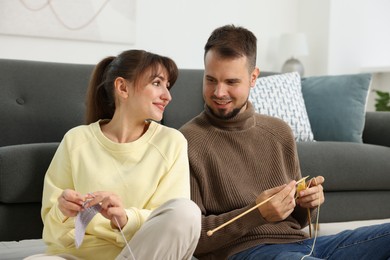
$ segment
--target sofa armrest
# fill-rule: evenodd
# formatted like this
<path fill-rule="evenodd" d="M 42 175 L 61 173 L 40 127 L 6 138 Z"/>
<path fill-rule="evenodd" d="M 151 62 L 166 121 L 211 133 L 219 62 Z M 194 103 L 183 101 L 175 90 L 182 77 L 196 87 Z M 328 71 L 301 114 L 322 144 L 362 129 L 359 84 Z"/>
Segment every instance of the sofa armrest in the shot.
<path fill-rule="evenodd" d="M 366 112 L 366 116 L 365 125 L 363 133 L 363 142 L 368 144 L 372 144 L 390 147 L 390 112 Z"/>
<path fill-rule="evenodd" d="M 13 145 L 0 147 L 0 241 L 17 241 L 25 239 L 41 238 L 43 226 L 40 213 L 43 187 L 44 176 L 58 146 L 58 143 L 37 143 L 33 144 Z"/>
<path fill-rule="evenodd" d="M 31 144 L 13 145 L 0 147 L 0 202 L 7 203 L 41 202 L 44 176 L 58 146 L 58 143 L 39 143 L 35 144 Z"/>

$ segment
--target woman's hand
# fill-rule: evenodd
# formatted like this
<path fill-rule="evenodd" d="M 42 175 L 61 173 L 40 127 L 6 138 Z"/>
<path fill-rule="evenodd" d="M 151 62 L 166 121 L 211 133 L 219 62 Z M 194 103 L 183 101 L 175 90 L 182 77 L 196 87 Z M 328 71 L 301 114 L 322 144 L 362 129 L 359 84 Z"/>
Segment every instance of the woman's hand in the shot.
<path fill-rule="evenodd" d="M 72 217 L 76 216 L 79 212 L 83 210 L 83 204 L 85 200 L 86 196 L 79 193 L 73 190 L 67 189 L 62 192 L 62 193 L 58 198 L 58 206 L 60 210 L 64 215 L 68 217 Z"/>
<path fill-rule="evenodd" d="M 97 204 L 100 204 L 102 209 L 100 213 L 106 218 L 111 221 L 111 226 L 115 228 L 123 228 L 127 224 L 128 220 L 127 215 L 121 201 L 120 197 L 114 193 L 101 191 L 90 193 L 87 195 L 87 199 L 90 199 L 85 205 L 86 208 L 91 207 Z"/>
<path fill-rule="evenodd" d="M 317 176 L 309 181 L 309 183 L 308 188 L 305 189 L 299 192 L 297 201 L 295 202 L 299 205 L 304 208 L 314 208 L 319 206 L 320 205 L 325 201 L 322 184 L 323 184 L 325 180 L 323 176 Z"/>

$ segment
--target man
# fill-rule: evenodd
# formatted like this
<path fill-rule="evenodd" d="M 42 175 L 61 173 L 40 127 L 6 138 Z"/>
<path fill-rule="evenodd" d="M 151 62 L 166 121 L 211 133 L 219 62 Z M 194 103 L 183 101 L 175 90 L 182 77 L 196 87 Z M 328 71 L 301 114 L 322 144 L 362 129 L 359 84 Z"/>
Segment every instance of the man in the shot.
<path fill-rule="evenodd" d="M 195 254 L 198 259 L 300 259 L 304 257 L 310 257 L 334 259 L 361 259 L 366 256 L 376 259 L 387 259 L 390 255 L 390 225 L 385 225 L 360 229 L 354 232 L 345 232 L 333 237 L 321 237 L 316 239 L 315 252 L 310 253 L 314 241 L 301 229 L 308 225 L 308 210 L 315 215 L 317 209 L 324 201 L 323 186 L 324 179 L 321 175 L 312 179 L 308 188 L 298 193 L 296 198 L 296 182 L 301 176 L 295 141 L 291 130 L 288 125 L 279 119 L 255 113 L 252 105 L 248 101 L 249 91 L 253 87 L 260 72 L 256 65 L 256 53 L 257 39 L 249 29 L 228 25 L 215 29 L 205 45 L 204 64 L 203 95 L 205 102 L 205 110 L 180 129 L 188 141 L 189 156 L 191 171 L 191 197 L 198 205 L 202 212 L 202 232 Z M 258 203 L 262 203 L 259 207 L 252 210 Z M 376 238 L 368 241 L 368 236 Z"/>

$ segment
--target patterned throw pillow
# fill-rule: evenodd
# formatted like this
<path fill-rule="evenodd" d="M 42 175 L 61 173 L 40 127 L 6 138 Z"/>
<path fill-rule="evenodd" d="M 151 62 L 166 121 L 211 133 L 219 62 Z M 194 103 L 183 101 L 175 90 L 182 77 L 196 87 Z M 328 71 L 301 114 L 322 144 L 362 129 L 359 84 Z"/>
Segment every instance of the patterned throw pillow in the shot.
<path fill-rule="evenodd" d="M 313 141 L 314 139 L 301 90 L 301 78 L 297 72 L 290 73 L 280 74 L 265 77 L 261 77 L 257 79 L 255 87 L 250 90 L 249 100 L 253 105 L 256 112 L 280 118 L 290 125 L 294 134 L 296 141 Z"/>

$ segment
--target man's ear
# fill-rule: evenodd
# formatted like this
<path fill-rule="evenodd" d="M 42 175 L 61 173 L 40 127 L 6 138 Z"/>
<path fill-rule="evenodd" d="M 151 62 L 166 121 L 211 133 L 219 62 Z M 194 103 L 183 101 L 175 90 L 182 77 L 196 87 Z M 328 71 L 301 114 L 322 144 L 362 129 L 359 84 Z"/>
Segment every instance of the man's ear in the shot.
<path fill-rule="evenodd" d="M 254 67 L 256 68 L 252 71 L 251 76 L 251 87 L 254 87 L 256 83 L 256 81 L 260 73 L 260 71 L 258 67 Z"/>
<path fill-rule="evenodd" d="M 129 90 L 128 85 L 125 79 L 121 77 L 117 77 L 114 82 L 114 87 L 115 91 L 119 97 L 127 98 L 129 94 Z"/>

